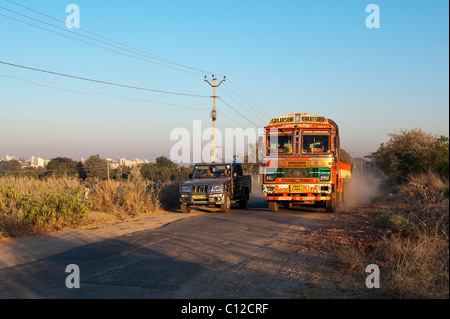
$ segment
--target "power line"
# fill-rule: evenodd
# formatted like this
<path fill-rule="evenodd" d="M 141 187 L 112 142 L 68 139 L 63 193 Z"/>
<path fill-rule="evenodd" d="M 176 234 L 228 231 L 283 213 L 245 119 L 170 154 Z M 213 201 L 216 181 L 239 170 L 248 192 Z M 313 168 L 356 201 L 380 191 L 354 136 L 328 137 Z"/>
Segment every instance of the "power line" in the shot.
<path fill-rule="evenodd" d="M 244 96 L 256 107 L 262 112 L 269 118 L 271 118 L 271 116 L 260 107 L 254 102 L 241 90 L 231 81 L 229 81 L 231 84 L 232 85 Z"/>
<path fill-rule="evenodd" d="M 132 51 L 122 48 L 119 49 L 125 50 L 157 60 L 170 64 L 176 65 L 184 68 L 203 73 L 212 73 L 203 70 L 184 65 L 170 60 L 139 49 L 133 47 L 101 35 L 82 28 L 78 29 L 82 31 L 109 41 L 120 45 L 126 48 L 134 50 Z M 6 0 L 9 2 L 17 6 L 24 8 L 28 10 L 59 22 L 65 24 L 65 21 L 60 20 L 56 18 L 36 10 L 30 8 L 10 0 Z M 103 43 L 107 44 L 106 42 L 98 40 L 94 41 L 99 41 Z M 73 32 L 71 32 L 81 36 L 83 36 Z M 109 45 L 113 46 L 114 45 L 108 44 Z M 8 10 L 11 11 L 13 10 Z M 34 18 L 29 18 L 32 19 Z M 44 23 L 46 22 L 41 22 Z"/>
<path fill-rule="evenodd" d="M 46 22 L 0 6 L 0 8 L 16 14 L 62 30 L 109 46 L 135 54 L 157 60 L 164 63 L 175 65 L 198 72 L 207 73 L 212 73 L 203 70 L 184 65 L 139 49 L 133 47 L 79 27 L 79 30 L 120 45 L 121 47 L 87 36 L 68 30 Z M 0 61 L 0 63 L 8 65 L 27 69 L 37 71 L 88 81 L 104 84 L 124 87 L 134 89 L 150 91 L 162 93 L 198 97 L 208 97 L 206 96 L 149 89 L 120 84 L 109 82 L 90 79 L 49 71 L 16 65 Z M 100 45 L 95 44 L 64 34 L 35 25 L 3 14 L 0 14 L 5 17 L 31 26 L 69 38 L 119 54 L 120 54 L 147 62 L 166 67 L 190 73 L 197 74 L 189 71 L 141 58 L 136 56 L 110 49 Z M 226 87 L 247 104 L 258 111 L 263 113 L 270 118 L 268 114 L 257 105 L 231 81 L 230 82 L 235 88 L 253 104 L 250 104 L 228 86 Z M 6 0 L 10 3 L 51 19 L 65 24 L 65 22 L 56 18 L 34 9 L 25 6 L 10 0 Z M 221 99 L 221 101 L 240 115 L 255 125 L 257 125 Z M 234 101 L 245 108 L 243 105 L 227 94 Z"/>
<path fill-rule="evenodd" d="M 190 71 L 181 69 L 176 67 L 166 65 L 135 56 L 122 52 L 107 48 L 103 46 L 92 43 L 67 35 L 30 23 L 0 13 L 0 15 L 5 17 L 19 22 L 25 24 L 56 34 L 60 35 L 67 38 L 73 39 L 77 41 L 109 51 L 115 53 L 130 57 L 136 59 L 154 64 L 181 71 L 189 73 L 198 75 L 199 74 Z M 53 26 L 59 29 L 76 34 L 74 32 L 55 26 Z M 38 21 L 42 23 L 48 24 L 48 23 L 29 17 L 30 19 Z M 100 41 L 95 39 L 81 35 L 79 35 L 96 41 Z M 4 9 L 6 8 L 0 7 L 0 8 Z M 5 10 L 12 11 L 7 9 Z M 16 14 L 23 15 L 18 13 Z M 101 42 L 105 43 L 102 40 Z M 123 49 L 118 47 L 119 49 Z M 113 46 L 116 47 L 118 46 Z"/>
<path fill-rule="evenodd" d="M 102 95 L 107 96 L 113 98 L 124 100 L 135 102 L 150 103 L 165 105 L 172 106 L 189 110 L 208 110 L 208 108 L 193 108 L 180 105 L 177 104 L 161 102 L 149 100 L 144 100 L 122 97 L 102 92 L 91 92 L 81 91 L 69 89 L 60 88 L 40 83 L 25 79 L 12 75 L 0 75 L 0 77 L 7 77 L 15 79 L 23 82 L 28 83 L 39 86 L 66 92 L 81 94 L 96 95 Z"/>
<path fill-rule="evenodd" d="M 245 106 L 241 103 L 237 101 L 229 95 L 227 94 L 231 98 L 238 104 L 240 105 L 251 112 L 257 112 L 254 114 L 260 114 L 264 116 L 265 116 L 262 111 L 262 110 L 257 108 L 244 99 L 244 98 L 233 90 L 230 86 L 226 85 L 226 89 L 228 90 L 238 98 L 244 103 L 248 106 L 252 108 L 255 111 L 251 111 Z M 265 120 L 261 120 L 265 123 L 267 121 Z M 259 118 L 260 120 L 262 119 L 260 118 Z"/>
<path fill-rule="evenodd" d="M 0 60 L 0 64 L 2 64 L 14 67 L 35 71 L 55 75 L 81 80 L 108 85 L 127 88 L 132 89 L 162 93 L 167 94 L 187 96 L 194 97 L 209 98 L 209 96 L 193 94 L 175 92 L 158 90 L 154 89 L 145 88 L 122 84 L 98 80 L 87 78 L 60 73 L 46 70 L 29 67 L 6 62 Z"/>
<path fill-rule="evenodd" d="M 223 92 L 224 93 L 236 103 L 251 113 L 252 113 L 252 111 L 247 108 L 246 106 L 239 102 L 235 99 L 222 88 Z M 252 115 L 256 117 L 256 118 L 264 123 L 266 122 L 260 118 L 253 112 L 253 113 Z"/>
<path fill-rule="evenodd" d="M 227 106 L 233 110 L 237 113 L 242 117 L 257 127 L 261 127 L 259 126 L 248 118 L 242 114 L 226 102 L 222 99 L 223 98 L 218 97 L 219 100 Z"/>
<path fill-rule="evenodd" d="M 219 114 L 230 120 L 234 122 L 242 127 L 243 127 L 243 125 L 235 119 L 229 116 L 227 116 L 223 111 L 220 113 L 218 113 L 219 116 Z"/>

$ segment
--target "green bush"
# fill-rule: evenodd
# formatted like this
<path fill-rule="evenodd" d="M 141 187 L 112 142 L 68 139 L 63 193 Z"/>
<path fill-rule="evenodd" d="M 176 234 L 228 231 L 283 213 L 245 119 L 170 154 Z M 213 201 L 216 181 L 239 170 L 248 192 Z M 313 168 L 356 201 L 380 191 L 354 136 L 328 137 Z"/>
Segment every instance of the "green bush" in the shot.
<path fill-rule="evenodd" d="M 76 181 L 66 180 L 66 183 L 52 179 L 45 181 L 35 181 L 25 178 L 4 178 L 0 180 L 0 233 L 12 234 L 16 231 L 28 231 L 35 232 L 58 223 L 78 223 L 85 217 L 91 208 L 91 204 L 85 200 L 85 190 L 83 186 Z"/>
<path fill-rule="evenodd" d="M 368 157 L 374 161 L 387 176 L 390 180 L 396 183 L 405 183 L 411 175 L 434 173 L 445 179 L 449 177 L 449 139 L 444 136 L 437 137 L 430 134 L 425 133 L 419 129 L 415 129 L 410 131 L 402 131 L 398 134 L 389 134 L 391 138 L 387 143 L 383 143 L 376 152 L 370 154 Z"/>
<path fill-rule="evenodd" d="M 391 220 L 390 215 L 384 214 L 380 216 L 375 220 L 375 225 L 377 228 L 381 228 L 383 229 L 391 227 L 393 224 Z"/>

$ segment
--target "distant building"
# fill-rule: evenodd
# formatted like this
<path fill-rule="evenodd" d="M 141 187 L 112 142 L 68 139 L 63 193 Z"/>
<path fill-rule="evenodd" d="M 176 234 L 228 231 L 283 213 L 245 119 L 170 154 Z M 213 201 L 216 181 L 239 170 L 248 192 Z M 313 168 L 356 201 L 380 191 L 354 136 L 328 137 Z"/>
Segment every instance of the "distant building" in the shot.
<path fill-rule="evenodd" d="M 133 161 L 134 160 L 128 160 L 123 157 L 120 157 L 117 161 L 117 165 L 119 166 L 123 166 L 132 167 L 136 165 L 149 163 L 149 161 L 145 159 L 141 159 L 137 158 Z"/>
<path fill-rule="evenodd" d="M 12 160 L 16 160 L 19 161 L 19 158 L 17 157 L 6 155 L 6 160 L 7 162 Z"/>
<path fill-rule="evenodd" d="M 45 167 L 48 163 L 49 161 L 44 159 L 40 157 L 36 158 L 37 157 L 32 156 L 29 161 L 29 166 L 38 168 L 39 167 Z"/>

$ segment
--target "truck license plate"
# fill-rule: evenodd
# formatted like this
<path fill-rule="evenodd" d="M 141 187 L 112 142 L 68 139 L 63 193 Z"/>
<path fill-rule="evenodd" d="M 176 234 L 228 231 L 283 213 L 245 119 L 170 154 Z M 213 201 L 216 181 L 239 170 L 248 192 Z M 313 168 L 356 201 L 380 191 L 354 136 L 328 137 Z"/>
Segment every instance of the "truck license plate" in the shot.
<path fill-rule="evenodd" d="M 193 199 L 206 199 L 206 195 L 193 195 Z"/>
<path fill-rule="evenodd" d="M 316 185 L 291 185 L 290 187 L 290 191 L 292 192 L 305 193 L 318 192 L 318 186 Z"/>

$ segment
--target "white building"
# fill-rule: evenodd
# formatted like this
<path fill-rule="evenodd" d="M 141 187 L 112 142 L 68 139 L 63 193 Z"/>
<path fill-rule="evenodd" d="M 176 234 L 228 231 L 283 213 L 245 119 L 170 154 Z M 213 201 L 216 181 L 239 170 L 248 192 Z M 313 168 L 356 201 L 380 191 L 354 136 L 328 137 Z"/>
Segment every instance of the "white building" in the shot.
<path fill-rule="evenodd" d="M 45 165 L 49 162 L 44 159 L 39 157 L 37 158 L 33 156 L 30 159 L 29 163 L 31 167 L 45 167 Z"/>

